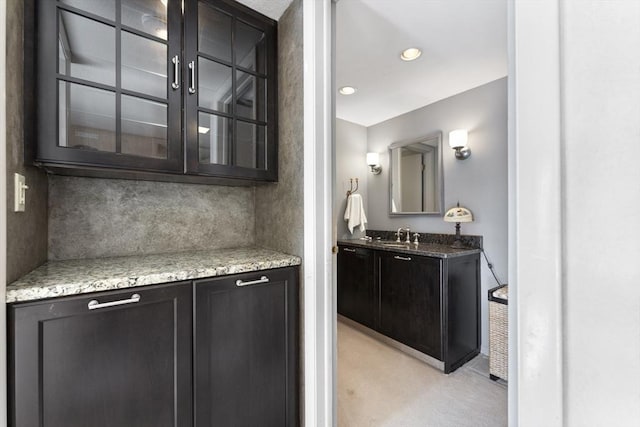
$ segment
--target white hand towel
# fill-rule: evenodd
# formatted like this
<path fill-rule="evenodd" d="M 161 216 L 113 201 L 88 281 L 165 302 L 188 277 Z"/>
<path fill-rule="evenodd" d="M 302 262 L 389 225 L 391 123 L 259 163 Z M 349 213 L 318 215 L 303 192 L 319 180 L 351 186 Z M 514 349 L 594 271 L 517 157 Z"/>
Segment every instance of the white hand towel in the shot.
<path fill-rule="evenodd" d="M 353 234 L 353 230 L 356 226 L 360 225 L 360 231 L 365 231 L 365 224 L 367 223 L 367 219 L 364 210 L 363 202 L 362 198 L 360 194 L 351 194 L 348 198 L 347 205 L 344 216 L 344 220 L 348 222 L 348 227 L 349 231 Z"/>

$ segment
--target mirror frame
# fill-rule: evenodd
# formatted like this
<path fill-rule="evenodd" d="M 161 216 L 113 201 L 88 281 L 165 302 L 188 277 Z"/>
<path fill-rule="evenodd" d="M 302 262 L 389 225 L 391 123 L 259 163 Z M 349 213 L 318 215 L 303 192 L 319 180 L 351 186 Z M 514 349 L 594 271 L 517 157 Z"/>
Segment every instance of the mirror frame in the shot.
<path fill-rule="evenodd" d="M 388 211 L 390 217 L 397 216 L 417 215 L 436 216 L 434 215 L 442 216 L 444 211 L 444 178 L 443 155 L 442 142 L 443 144 L 442 131 L 438 131 L 414 139 L 399 141 L 391 144 L 388 149 L 389 153 L 389 169 L 388 173 L 389 177 L 388 192 Z M 393 179 L 392 150 L 406 146 L 432 140 L 437 140 L 437 162 L 439 169 L 437 176 L 437 185 L 439 189 L 439 210 L 428 212 L 393 212 L 392 208 L 393 192 Z"/>

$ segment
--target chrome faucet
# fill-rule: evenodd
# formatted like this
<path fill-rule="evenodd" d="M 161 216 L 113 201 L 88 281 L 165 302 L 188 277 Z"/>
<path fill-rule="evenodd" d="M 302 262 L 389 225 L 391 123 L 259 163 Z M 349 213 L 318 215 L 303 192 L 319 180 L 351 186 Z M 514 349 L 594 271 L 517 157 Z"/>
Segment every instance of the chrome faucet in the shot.
<path fill-rule="evenodd" d="M 396 242 L 401 242 L 401 235 L 402 231 L 406 231 L 406 243 L 410 243 L 410 228 L 406 227 L 402 227 L 400 228 L 399 228 L 396 234 L 397 238 Z"/>

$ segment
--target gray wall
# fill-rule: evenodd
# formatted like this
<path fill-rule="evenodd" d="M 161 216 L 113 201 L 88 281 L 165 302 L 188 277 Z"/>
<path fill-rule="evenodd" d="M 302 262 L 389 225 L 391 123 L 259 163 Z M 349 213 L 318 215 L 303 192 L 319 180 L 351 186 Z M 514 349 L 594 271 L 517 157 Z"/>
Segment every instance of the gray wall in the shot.
<path fill-rule="evenodd" d="M 340 119 L 336 119 L 335 165 L 336 173 L 336 184 L 334 206 L 338 239 L 360 237 L 366 234 L 358 229 L 354 229 L 353 235 L 349 232 L 344 216 L 347 200 L 346 193 L 350 188 L 349 178 L 359 178 L 358 192 L 362 195 L 365 206 L 365 213 L 370 223 L 370 211 L 366 208 L 368 200 L 367 181 L 370 174 L 369 168 L 366 164 L 367 140 L 367 128 L 357 124 Z M 372 228 L 368 224 L 367 229 Z"/>
<path fill-rule="evenodd" d="M 278 22 L 278 86 L 279 142 L 279 183 L 271 185 L 256 187 L 255 209 L 256 231 L 256 243 L 261 246 L 300 256 L 303 256 L 303 211 L 304 207 L 303 192 L 303 63 L 302 36 L 302 1 L 295 0 L 285 12 Z"/>
<path fill-rule="evenodd" d="M 443 221 L 440 216 L 428 216 L 388 217 L 388 145 L 396 141 L 416 138 L 437 131 L 443 131 L 443 155 L 445 194 L 445 210 L 455 205 L 457 201 L 474 213 L 474 223 L 462 224 L 462 233 L 484 236 L 484 247 L 494 266 L 499 278 L 505 283 L 507 276 L 507 110 L 507 79 L 503 78 L 367 128 L 368 150 L 380 152 L 383 170 L 380 175 L 368 175 L 368 209 L 369 229 L 394 230 L 402 226 L 408 226 L 414 231 L 436 233 L 454 233 L 454 225 Z M 483 259 L 481 272 L 482 284 L 481 302 L 482 310 L 482 352 L 488 353 L 488 310 L 485 291 L 497 285 Z M 456 160 L 453 151 L 448 145 L 448 132 L 461 127 L 469 131 L 469 146 L 472 151 L 471 157 L 463 161 Z"/>
<path fill-rule="evenodd" d="M 6 73 L 7 123 L 6 133 L 7 149 L 7 193 L 7 283 L 10 283 L 46 261 L 47 257 L 47 178 L 44 172 L 33 167 L 24 167 L 23 106 L 23 38 L 23 0 L 7 0 L 6 5 L 7 18 L 6 45 L 7 50 L 6 59 L 7 68 Z M 26 183 L 29 187 L 26 194 L 26 212 L 14 213 L 14 176 L 16 172 L 26 176 Z"/>
<path fill-rule="evenodd" d="M 253 245 L 254 241 L 254 188 L 107 179 L 50 176 L 49 183 L 49 260 L 135 255 L 192 250 L 200 250 Z"/>

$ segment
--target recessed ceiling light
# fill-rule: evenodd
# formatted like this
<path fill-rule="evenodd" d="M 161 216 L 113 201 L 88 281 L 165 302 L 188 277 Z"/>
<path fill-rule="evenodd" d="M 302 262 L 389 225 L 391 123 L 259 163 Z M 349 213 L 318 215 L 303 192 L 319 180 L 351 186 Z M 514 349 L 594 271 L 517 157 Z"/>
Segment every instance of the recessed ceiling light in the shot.
<path fill-rule="evenodd" d="M 400 56 L 402 60 L 407 61 L 411 61 L 416 59 L 421 56 L 422 51 L 418 48 L 411 47 L 413 48 L 408 48 L 403 51 L 402 52 Z"/>
<path fill-rule="evenodd" d="M 356 88 L 349 86 L 344 86 L 339 89 L 339 92 L 344 95 L 350 95 L 354 94 L 357 90 Z"/>

